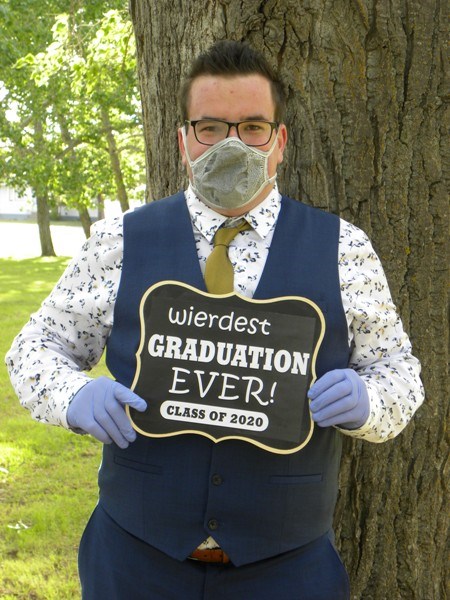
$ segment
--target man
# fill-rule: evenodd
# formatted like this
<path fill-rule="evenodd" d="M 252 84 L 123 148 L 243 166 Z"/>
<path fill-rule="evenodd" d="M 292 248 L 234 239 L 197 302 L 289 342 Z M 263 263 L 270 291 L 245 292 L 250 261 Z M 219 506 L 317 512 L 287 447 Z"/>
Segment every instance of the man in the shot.
<path fill-rule="evenodd" d="M 178 133 L 180 152 L 191 183 L 185 192 L 141 208 L 111 222 L 97 223 L 78 257 L 73 260 L 47 300 L 15 340 L 7 358 L 11 378 L 22 403 L 40 420 L 92 435 L 105 444 L 99 479 L 101 497 L 80 543 L 80 573 L 84 599 L 186 599 L 215 598 L 334 600 L 349 597 L 347 574 L 332 544 L 332 519 L 335 506 L 342 434 L 379 443 L 398 435 L 423 400 L 419 366 L 394 308 L 380 263 L 365 235 L 349 223 L 281 196 L 274 181 L 287 141 L 283 88 L 263 57 L 243 43 L 221 41 L 197 58 L 181 91 L 182 126 Z M 311 416 L 315 423 L 311 439 L 301 450 L 287 454 L 271 452 L 239 438 L 217 442 L 195 433 L 162 437 L 137 436 L 124 409 L 127 405 L 139 413 L 146 410 L 146 402 L 132 391 L 140 337 L 139 306 L 147 290 L 161 281 L 176 281 L 204 292 L 215 231 L 232 226 L 241 218 L 250 225 L 227 243 L 234 274 L 234 290 L 243 296 L 259 300 L 295 296 L 313 301 L 325 315 L 326 329 L 316 363 L 317 379 L 309 391 Z M 97 363 L 106 345 L 111 378 L 91 380 L 82 372 Z M 214 296 L 228 293 L 208 286 Z"/>

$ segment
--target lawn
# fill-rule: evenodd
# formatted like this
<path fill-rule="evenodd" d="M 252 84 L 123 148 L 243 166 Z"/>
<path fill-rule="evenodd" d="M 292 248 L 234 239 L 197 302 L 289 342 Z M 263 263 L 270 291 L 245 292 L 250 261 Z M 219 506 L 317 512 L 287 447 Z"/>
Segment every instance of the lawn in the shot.
<path fill-rule="evenodd" d="M 56 282 L 68 261 L 64 258 L 36 258 L 21 260 L 0 259 L 0 385 L 2 401 L 0 407 L 0 598 L 7 600 L 75 600 L 80 597 L 77 569 L 77 549 L 82 530 L 97 500 L 97 472 L 100 460 L 100 444 L 88 436 L 78 436 L 60 428 L 48 426 L 34 422 L 27 411 L 21 407 L 10 384 L 3 358 L 14 337 Z M 98 369 L 98 373 L 107 373 L 103 364 Z"/>

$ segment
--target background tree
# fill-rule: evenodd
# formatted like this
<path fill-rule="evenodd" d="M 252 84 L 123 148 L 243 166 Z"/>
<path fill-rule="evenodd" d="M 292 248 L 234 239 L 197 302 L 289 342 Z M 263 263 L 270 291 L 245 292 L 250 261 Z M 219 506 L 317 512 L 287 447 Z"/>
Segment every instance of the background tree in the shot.
<path fill-rule="evenodd" d="M 446 285 L 447 196 L 442 165 L 448 148 L 445 144 L 444 45 L 446 37 L 444 7 L 438 0 L 308 0 L 243 0 L 239 3 L 222 0 L 181 1 L 177 3 L 130 0 L 130 9 L 135 30 L 145 131 L 148 186 L 156 198 L 172 193 L 186 183 L 178 155 L 176 129 L 181 124 L 176 104 L 179 80 L 193 57 L 218 39 L 248 40 L 255 48 L 263 51 L 287 83 L 289 143 L 279 178 L 281 190 L 307 203 L 334 212 L 362 227 L 370 235 L 385 267 L 393 295 L 422 364 L 427 401 L 400 437 L 380 446 L 347 439 L 344 450 L 336 522 L 337 540 L 352 581 L 352 598 L 384 600 L 388 598 L 428 600 L 445 598 L 445 545 L 448 529 L 448 490 L 443 473 L 448 451 L 446 428 L 448 412 Z"/>
<path fill-rule="evenodd" d="M 47 183 L 50 176 L 50 165 L 46 158 L 45 144 L 47 140 L 45 122 L 48 100 L 43 93 L 36 90 L 25 73 L 14 69 L 15 62 L 24 54 L 35 51 L 48 41 L 51 30 L 51 14 L 59 10 L 62 3 L 57 0 L 49 2 L 47 14 L 41 14 L 38 1 L 17 0 L 17 2 L 7 1 L 1 4 L 0 36 L 0 180 L 21 191 L 30 186 L 36 199 L 42 255 L 54 255 L 50 231 L 50 221 Z M 28 17 L 33 9 L 34 18 L 23 18 L 25 13 Z"/>
<path fill-rule="evenodd" d="M 77 209 L 86 234 L 91 226 L 88 210 L 98 198 L 117 198 L 123 211 L 129 209 L 129 200 L 139 194 L 144 182 L 143 143 L 137 87 L 134 40 L 129 16 L 118 0 L 99 0 L 89 3 L 78 0 L 67 4 L 53 0 L 44 5 L 34 0 L 21 0 L 18 5 L 8 1 L 3 9 L 7 17 L 3 26 L 4 39 L 16 38 L 12 50 L 3 55 L 0 77 L 3 98 L 0 107 L 0 155 L 3 159 L 0 169 L 0 179 L 16 188 L 32 187 L 37 203 L 37 211 L 43 255 L 54 254 L 50 236 L 49 209 L 61 205 Z M 17 25 L 28 20 L 31 14 L 39 14 L 34 31 Z"/>

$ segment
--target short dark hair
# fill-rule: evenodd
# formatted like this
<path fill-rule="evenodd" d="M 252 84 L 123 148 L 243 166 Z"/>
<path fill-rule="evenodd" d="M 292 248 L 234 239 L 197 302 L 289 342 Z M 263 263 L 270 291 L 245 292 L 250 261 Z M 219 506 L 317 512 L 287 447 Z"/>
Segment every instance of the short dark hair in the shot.
<path fill-rule="evenodd" d="M 198 77 L 206 75 L 232 76 L 258 74 L 268 79 L 271 85 L 272 95 L 275 106 L 275 121 L 280 122 L 284 121 L 286 100 L 282 83 L 263 55 L 252 48 L 248 43 L 229 40 L 224 40 L 215 43 L 206 52 L 201 54 L 195 59 L 187 76 L 180 88 L 179 99 L 181 114 L 183 121 L 188 118 L 188 109 L 189 97 L 193 81 Z"/>

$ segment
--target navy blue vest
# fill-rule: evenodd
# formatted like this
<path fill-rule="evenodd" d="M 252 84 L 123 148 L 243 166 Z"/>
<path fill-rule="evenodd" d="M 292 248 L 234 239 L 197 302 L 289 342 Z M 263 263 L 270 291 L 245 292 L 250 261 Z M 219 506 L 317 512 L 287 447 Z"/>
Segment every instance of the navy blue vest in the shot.
<path fill-rule="evenodd" d="M 210 534 L 230 556 L 236 566 L 279 554 L 308 543 L 331 529 L 338 487 L 337 483 L 341 449 L 341 437 L 335 428 L 315 428 L 311 441 L 301 451 L 288 455 L 273 454 L 238 439 L 215 443 L 204 437 L 186 434 L 162 439 L 154 439 L 141 436 L 124 451 L 113 445 L 105 446 L 99 478 L 101 504 L 118 524 L 136 536 L 181 561 Z M 142 296 L 151 285 L 162 280 L 177 280 L 205 290 L 196 250 L 191 223 L 183 192 L 140 208 L 124 217 L 124 253 L 122 274 L 114 314 L 114 325 L 107 346 L 107 364 L 114 378 L 130 387 L 136 366 L 135 355 L 140 336 L 139 305 Z M 284 197 L 267 261 L 254 298 L 261 299 L 290 295 L 307 296 L 321 307 L 326 319 L 326 334 L 320 350 L 316 366 L 318 376 L 332 369 L 347 367 L 349 354 L 347 326 L 341 300 L 338 270 L 339 221 L 337 217 Z"/>

